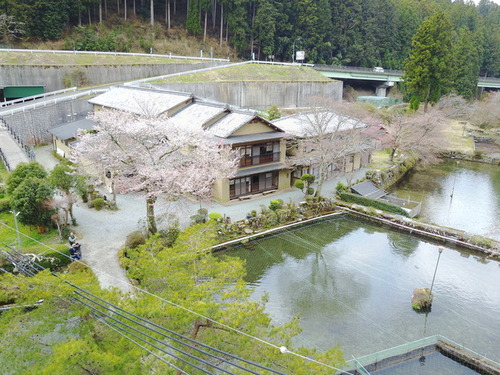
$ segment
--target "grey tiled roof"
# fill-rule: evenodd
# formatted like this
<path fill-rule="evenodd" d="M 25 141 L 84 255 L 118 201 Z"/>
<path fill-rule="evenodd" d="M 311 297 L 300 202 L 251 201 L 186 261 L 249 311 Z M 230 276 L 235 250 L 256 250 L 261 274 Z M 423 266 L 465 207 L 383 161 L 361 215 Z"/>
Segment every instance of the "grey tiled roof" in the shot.
<path fill-rule="evenodd" d="M 220 120 L 213 124 L 208 130 L 213 134 L 219 137 L 224 138 L 228 137 L 237 130 L 247 123 L 252 120 L 255 116 L 254 114 L 250 114 L 231 112 Z"/>
<path fill-rule="evenodd" d="M 174 114 L 171 118 L 175 123 L 181 126 L 190 127 L 203 127 L 211 120 L 215 117 L 222 114 L 224 111 L 228 111 L 226 107 L 222 105 L 217 106 L 213 105 L 209 105 L 202 102 L 196 102 L 190 104 L 178 112 Z"/>
<path fill-rule="evenodd" d="M 338 131 L 350 130 L 356 128 L 363 128 L 369 126 L 357 119 L 336 113 L 332 111 L 325 110 L 323 111 L 304 113 L 300 113 L 279 119 L 273 121 L 273 124 L 284 130 L 288 134 L 299 137 L 307 137 L 308 134 L 315 131 L 311 131 L 312 127 L 320 125 L 324 128 L 325 133 L 332 133 Z"/>
<path fill-rule="evenodd" d="M 144 89 L 129 87 L 115 87 L 105 93 L 89 100 L 89 103 L 123 111 L 144 115 L 158 116 L 192 98 L 192 95 L 185 93 Z"/>
<path fill-rule="evenodd" d="M 67 140 L 75 137 L 77 133 L 78 129 L 93 130 L 95 124 L 92 120 L 85 119 L 80 120 L 65 124 L 54 128 L 48 129 L 48 132 L 61 139 L 62 140 Z"/>

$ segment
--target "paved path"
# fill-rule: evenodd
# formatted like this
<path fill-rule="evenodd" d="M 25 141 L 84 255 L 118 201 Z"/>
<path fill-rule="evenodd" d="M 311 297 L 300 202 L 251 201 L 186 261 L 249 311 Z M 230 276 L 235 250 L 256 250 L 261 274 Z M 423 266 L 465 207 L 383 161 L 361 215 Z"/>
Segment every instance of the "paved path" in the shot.
<path fill-rule="evenodd" d="M 22 162 L 30 162 L 29 158 L 24 151 L 12 137 L 5 126 L 4 126 L 0 120 L 0 148 L 6 158 L 9 165 L 10 170 L 15 169 L 18 164 Z"/>
<path fill-rule="evenodd" d="M 124 245 L 128 234 L 136 230 L 145 228 L 146 206 L 144 198 L 135 194 L 117 195 L 117 202 L 119 209 L 115 211 L 90 209 L 85 203 L 80 202 L 75 205 L 74 212 L 77 223 L 74 229 L 78 241 L 81 242 L 83 259 L 91 266 L 103 288 L 117 288 L 124 292 L 131 292 L 133 289 L 118 261 L 118 252 Z M 227 215 L 234 221 L 244 219 L 249 211 L 254 209 L 259 210 L 261 205 L 269 206 L 270 201 L 274 199 L 282 199 L 286 202 L 291 201 L 301 202 L 305 196 L 297 189 L 293 188 L 283 191 L 253 199 L 222 204 L 216 202 L 202 203 L 202 207 L 207 208 L 209 212 L 216 212 Z M 185 199 L 177 202 L 167 202 L 159 200 L 155 206 L 155 212 L 160 226 L 168 213 L 174 213 L 183 228 L 191 223 L 190 216 L 194 215 L 200 207 L 200 203 Z M 49 170 L 58 163 L 51 153 L 51 145 L 35 149 L 37 160 Z M 345 177 L 328 181 L 323 187 L 323 196 L 333 196 L 338 181 L 346 182 Z M 364 176 L 365 170 L 359 170 L 353 176 L 354 181 Z"/>

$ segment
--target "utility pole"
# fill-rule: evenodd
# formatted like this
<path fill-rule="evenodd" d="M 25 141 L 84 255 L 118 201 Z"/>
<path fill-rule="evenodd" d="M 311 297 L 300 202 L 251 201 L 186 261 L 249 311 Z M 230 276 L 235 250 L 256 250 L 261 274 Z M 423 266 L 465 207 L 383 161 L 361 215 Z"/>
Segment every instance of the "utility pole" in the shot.
<path fill-rule="evenodd" d="M 18 216 L 20 212 L 13 210 L 9 212 L 11 212 L 12 213 L 14 217 L 15 225 L 17 236 L 18 246 L 19 250 L 22 250 L 22 247 L 20 237 L 20 233 L 19 233 L 17 217 Z"/>

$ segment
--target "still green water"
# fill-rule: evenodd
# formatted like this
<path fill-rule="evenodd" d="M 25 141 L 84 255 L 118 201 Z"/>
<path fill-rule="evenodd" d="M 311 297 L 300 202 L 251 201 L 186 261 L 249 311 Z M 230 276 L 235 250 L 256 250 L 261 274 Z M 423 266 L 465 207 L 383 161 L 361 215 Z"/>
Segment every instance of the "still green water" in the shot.
<path fill-rule="evenodd" d="M 325 349 L 339 344 L 347 359 L 368 354 L 436 334 L 442 335 L 500 363 L 500 263 L 468 252 L 446 248 L 441 256 L 433 290 L 435 298 L 431 312 L 427 315 L 413 312 L 410 301 L 414 288 L 430 287 L 438 256 L 437 245 L 400 232 L 394 231 L 349 217 L 340 217 L 332 220 L 289 231 L 274 237 L 251 242 L 249 247 L 241 247 L 224 253 L 246 259 L 248 275 L 246 280 L 253 291 L 252 298 L 258 300 L 267 295 L 266 309 L 275 324 L 283 324 L 298 314 L 303 331 L 295 341 L 297 345 Z"/>
<path fill-rule="evenodd" d="M 469 233 L 477 234 L 500 241 L 500 166 L 496 165 L 454 160 L 447 160 L 446 162 L 433 166 L 421 171 L 410 173 L 408 177 L 397 186 L 392 189 L 391 193 L 403 198 L 422 202 L 422 211 L 420 216 L 423 220 L 445 226 L 463 230 Z"/>

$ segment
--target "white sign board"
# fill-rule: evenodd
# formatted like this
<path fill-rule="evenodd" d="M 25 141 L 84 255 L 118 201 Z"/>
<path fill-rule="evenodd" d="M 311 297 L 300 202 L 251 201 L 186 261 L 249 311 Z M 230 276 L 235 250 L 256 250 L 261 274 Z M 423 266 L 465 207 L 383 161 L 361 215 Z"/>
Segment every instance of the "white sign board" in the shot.
<path fill-rule="evenodd" d="M 305 51 L 296 51 L 296 60 L 299 61 L 303 61 L 305 58 Z"/>

